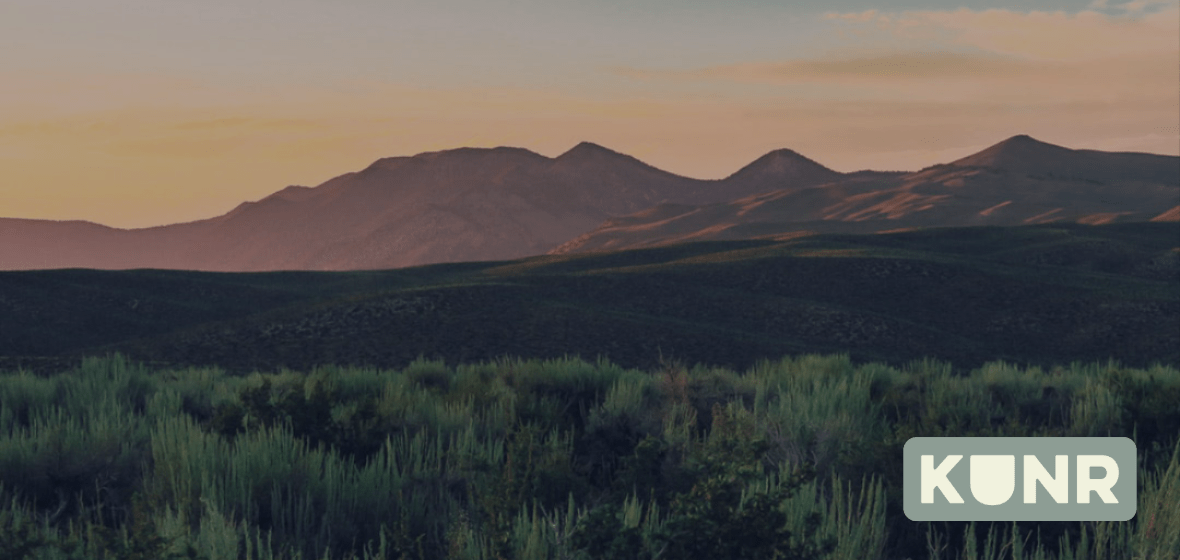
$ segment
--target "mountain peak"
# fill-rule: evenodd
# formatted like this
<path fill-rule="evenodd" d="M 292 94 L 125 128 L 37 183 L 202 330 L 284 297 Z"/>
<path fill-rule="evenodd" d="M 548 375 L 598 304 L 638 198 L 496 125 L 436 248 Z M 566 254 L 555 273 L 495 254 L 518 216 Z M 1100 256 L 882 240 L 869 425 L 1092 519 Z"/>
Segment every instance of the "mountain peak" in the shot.
<path fill-rule="evenodd" d="M 950 163 L 954 166 L 1002 167 L 1006 168 L 1021 169 L 1033 163 L 1044 163 L 1050 161 L 1057 161 L 1075 154 L 1074 150 L 1035 139 L 1028 135 L 1022 134 L 1008 138 L 981 151 Z"/>
<path fill-rule="evenodd" d="M 311 196 L 315 190 L 311 187 L 298 185 L 291 185 L 269 196 L 279 198 L 291 201 L 301 201 Z"/>
<path fill-rule="evenodd" d="M 583 141 L 564 153 L 552 159 L 553 169 L 564 169 L 568 171 L 590 168 L 618 168 L 640 169 L 663 172 L 632 156 L 618 152 L 591 142 Z"/>
<path fill-rule="evenodd" d="M 558 156 L 556 159 L 560 160 L 581 159 L 589 157 L 601 156 L 605 155 L 610 156 L 623 156 L 625 155 L 589 141 L 582 141 L 566 152 Z"/>
<path fill-rule="evenodd" d="M 1006 150 L 1064 150 L 1073 151 L 1067 148 L 1039 140 L 1025 134 L 1019 134 L 1006 139 L 991 147 Z"/>
<path fill-rule="evenodd" d="M 1048 144 L 1037 140 L 1026 134 L 1017 134 L 1001 142 L 1001 144 Z"/>
<path fill-rule="evenodd" d="M 380 158 L 361 171 L 361 173 L 371 172 L 376 170 L 387 171 L 393 170 L 406 166 L 428 165 L 432 162 L 442 161 L 455 162 L 478 162 L 509 165 L 517 165 L 531 162 L 541 162 L 549 159 L 526 148 L 501 146 L 491 148 L 469 147 L 423 152 L 410 156 L 399 156 Z"/>
<path fill-rule="evenodd" d="M 728 177 L 726 181 L 784 181 L 799 185 L 820 183 L 838 178 L 841 174 L 822 165 L 790 149 L 782 148 L 767 153 Z"/>
<path fill-rule="evenodd" d="M 1018 135 L 1007 139 L 974 154 L 950 163 L 951 167 L 983 167 L 1004 170 L 1033 176 L 1078 179 L 1101 182 L 1116 181 L 1136 181 L 1169 185 L 1180 185 L 1180 167 L 1177 163 L 1180 157 L 1131 152 L 1110 152 L 1086 149 L 1072 149 L 1044 142 L 1025 135 Z"/>
<path fill-rule="evenodd" d="M 828 169 L 821 164 L 791 149 L 785 148 L 781 148 L 769 152 L 754 162 L 762 161 L 767 162 L 772 162 L 780 165 L 793 164 Z"/>
<path fill-rule="evenodd" d="M 528 149 L 517 147 L 499 146 L 490 148 L 474 147 L 465 147 L 420 153 L 408 159 L 421 161 L 426 160 L 464 158 L 490 158 L 513 159 L 548 159 Z"/>
<path fill-rule="evenodd" d="M 785 148 L 781 148 L 770 151 L 762 157 L 783 157 L 800 158 L 811 161 L 810 160 L 793 149 Z"/>

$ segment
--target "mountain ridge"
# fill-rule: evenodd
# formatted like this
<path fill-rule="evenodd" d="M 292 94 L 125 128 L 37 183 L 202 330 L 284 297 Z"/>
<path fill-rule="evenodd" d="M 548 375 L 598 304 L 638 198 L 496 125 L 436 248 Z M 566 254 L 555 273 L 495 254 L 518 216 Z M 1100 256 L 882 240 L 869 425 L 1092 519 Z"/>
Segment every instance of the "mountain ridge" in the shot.
<path fill-rule="evenodd" d="M 1063 219 L 1091 223 L 1160 219 L 1180 198 L 1171 196 L 1180 183 L 1180 157 L 1149 154 L 1072 150 L 1018 134 L 972 155 L 916 172 L 837 172 L 788 148 L 772 150 L 721 180 L 693 179 L 662 170 L 626 154 L 586 141 L 552 158 L 519 147 L 461 148 L 378 159 L 361 170 L 345 173 L 313 187 L 292 185 L 214 217 L 177 224 L 123 230 L 80 220 L 61 221 L 0 218 L 0 269 L 57 268 L 168 268 L 220 271 L 391 269 L 441 262 L 513 259 L 547 252 L 599 249 L 595 236 L 609 230 L 611 247 L 648 246 L 674 240 L 743 238 L 756 230 L 765 235 L 792 234 L 805 222 L 826 231 L 870 232 L 912 227 L 1033 223 Z"/>
<path fill-rule="evenodd" d="M 1180 157 L 1138 153 L 1075 150 L 1043 142 L 1026 135 L 1016 135 L 968 156 L 914 172 L 891 174 L 870 171 L 844 174 L 834 183 L 784 188 L 719 204 L 681 207 L 652 216 L 634 215 L 616 218 L 555 248 L 550 254 L 662 246 L 693 240 L 777 239 L 804 234 L 827 233 L 879 233 L 916 228 L 991 225 L 1012 226 L 1061 221 L 1094 224 L 1141 221 L 1180 221 L 1180 213 L 1166 210 L 1180 201 Z"/>

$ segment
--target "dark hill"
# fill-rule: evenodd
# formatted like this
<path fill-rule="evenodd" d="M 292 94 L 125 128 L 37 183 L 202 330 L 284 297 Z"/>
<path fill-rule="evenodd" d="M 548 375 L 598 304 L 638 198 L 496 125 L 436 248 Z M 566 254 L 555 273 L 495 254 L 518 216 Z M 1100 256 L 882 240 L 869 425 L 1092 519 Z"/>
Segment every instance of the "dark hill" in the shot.
<path fill-rule="evenodd" d="M 73 270 L 0 272 L 0 367 L 52 365 L 81 356 L 121 351 L 138 359 L 173 364 L 216 364 L 233 370 L 302 368 L 329 363 L 399 367 L 421 355 L 460 362 L 510 355 L 541 358 L 575 354 L 591 359 L 601 354 L 626 366 L 653 367 L 658 356 L 737 367 L 786 354 L 848 352 L 855 359 L 899 363 L 930 356 L 967 368 L 995 359 L 1048 365 L 1115 358 L 1127 364 L 1180 363 L 1180 329 L 1170 328 L 1180 316 L 1180 232 L 1175 222 L 1099 225 L 1057 224 L 1011 228 L 934 229 L 886 235 L 805 237 L 789 241 L 745 241 L 694 243 L 642 250 L 537 257 L 507 262 L 450 264 L 371 272 L 214 273 L 148 270 L 119 271 Z"/>
<path fill-rule="evenodd" d="M 746 189 L 761 192 L 783 188 L 799 188 L 838 180 L 844 175 L 832 170 L 792 150 L 780 149 L 768 153 L 726 178 L 725 181 L 734 184 L 764 186 L 760 189 Z"/>
<path fill-rule="evenodd" d="M 747 176 L 762 168 L 785 174 L 787 169 L 805 169 L 823 183 L 810 185 L 798 175 L 794 185 L 722 203 L 668 207 L 654 215 L 637 214 L 613 219 L 554 249 L 553 253 L 649 247 L 691 241 L 792 237 L 812 233 L 875 233 L 920 228 L 983 225 L 1008 226 L 1057 222 L 1095 224 L 1170 220 L 1166 211 L 1180 203 L 1180 157 L 1068 149 L 1018 135 L 965 158 L 912 173 L 849 173 L 832 180 L 823 179 L 823 172 L 792 152 L 768 160 L 790 162 L 779 166 L 769 163 L 747 167 Z"/>
<path fill-rule="evenodd" d="M 1106 152 L 1094 150 L 1075 150 L 1043 142 L 1025 135 L 1018 135 L 1001 142 L 973 155 L 952 162 L 950 166 L 998 168 L 1027 174 L 1095 181 L 1145 182 L 1180 186 L 1180 157 L 1128 152 Z"/>

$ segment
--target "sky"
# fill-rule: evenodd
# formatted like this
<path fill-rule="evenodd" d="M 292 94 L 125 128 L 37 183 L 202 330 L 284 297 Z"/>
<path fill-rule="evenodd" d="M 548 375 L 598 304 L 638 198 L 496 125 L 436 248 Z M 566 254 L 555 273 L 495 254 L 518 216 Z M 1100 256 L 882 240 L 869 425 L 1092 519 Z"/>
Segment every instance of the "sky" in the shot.
<path fill-rule="evenodd" d="M 595 142 L 676 174 L 705 179 L 722 178 L 771 150 L 788 147 L 836 170 L 913 170 L 965 156 L 1018 133 L 1068 147 L 1180 155 L 1180 0 L 994 2 L 697 0 L 103 0 L 4 0 L 0 5 L 0 217 L 91 221 L 117 227 L 142 227 L 209 218 L 293 184 L 312 186 L 385 157 L 462 147 L 518 146 L 553 158 L 582 141 Z"/>

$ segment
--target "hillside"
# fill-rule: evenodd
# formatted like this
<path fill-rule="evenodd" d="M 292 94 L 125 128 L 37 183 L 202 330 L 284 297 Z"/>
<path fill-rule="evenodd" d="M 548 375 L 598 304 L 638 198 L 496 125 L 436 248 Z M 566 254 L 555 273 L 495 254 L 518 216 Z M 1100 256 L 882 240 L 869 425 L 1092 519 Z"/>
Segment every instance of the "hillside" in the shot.
<path fill-rule="evenodd" d="M 724 179 L 705 181 L 678 176 L 650 166 L 630 156 L 585 141 L 554 159 L 521 148 L 459 149 L 380 159 L 361 171 L 347 173 L 315 187 L 291 186 L 212 219 L 124 231 L 92 223 L 0 218 L 0 270 L 72 268 L 119 269 L 147 268 L 216 271 L 334 270 L 387 269 L 435 263 L 503 260 L 542 254 L 654 246 L 687 241 L 778 238 L 806 233 L 871 233 L 912 228 L 1076 222 L 1092 224 L 1170 219 L 1166 211 L 1180 203 L 1180 157 L 1073 150 L 1019 135 L 966 158 L 913 173 L 875 172 L 838 173 L 790 149 L 773 150 Z"/>
<path fill-rule="evenodd" d="M 188 223 L 132 230 L 116 229 L 90 223 L 0 218 L 0 270 L 66 268 L 126 269 L 149 268 L 219 271 L 314 270 L 357 270 L 403 267 L 430 263 L 499 260 L 541 254 L 615 216 L 632 213 L 662 202 L 693 204 L 723 201 L 788 184 L 806 184 L 811 175 L 798 176 L 793 170 L 770 168 L 759 173 L 758 180 L 700 181 L 661 171 L 631 157 L 585 141 L 553 159 L 520 148 L 460 149 L 381 159 L 359 172 L 347 173 L 313 188 L 292 186 L 254 202 L 246 202 L 222 216 Z"/>
<path fill-rule="evenodd" d="M 714 204 L 668 206 L 610 220 L 551 251 L 556 254 L 574 252 L 659 246 L 688 241 L 776 238 L 816 233 L 874 233 L 918 228 L 964 226 L 1012 226 L 1058 222 L 1094 224 L 1170 220 L 1167 210 L 1180 202 L 1180 158 L 1161 155 L 1074 150 L 1041 142 L 1026 136 L 1015 136 L 969 157 L 911 173 L 883 174 L 848 174 L 837 180 L 805 188 L 785 188 Z"/>
<path fill-rule="evenodd" d="M 819 235 L 788 240 L 693 243 L 653 249 L 538 257 L 506 262 L 451 264 L 372 272 L 289 272 L 233 274 L 148 270 L 118 271 L 74 270 L 0 272 L 0 366 L 46 367 L 81 356 L 121 351 L 137 359 L 174 364 L 214 364 L 234 370 L 310 367 L 330 363 L 399 367 L 421 355 L 455 362 L 491 359 L 504 355 L 544 358 L 573 354 L 592 359 L 600 354 L 626 366 L 651 367 L 656 356 L 735 367 L 786 354 L 847 352 L 855 359 L 901 363 L 930 355 L 968 368 L 993 359 L 1042 364 L 1114 358 L 1129 364 L 1180 363 L 1180 330 L 1173 328 L 1180 313 L 1180 230 L 1175 222 L 1089 226 L 1075 224 L 939 229 L 881 235 Z"/>

